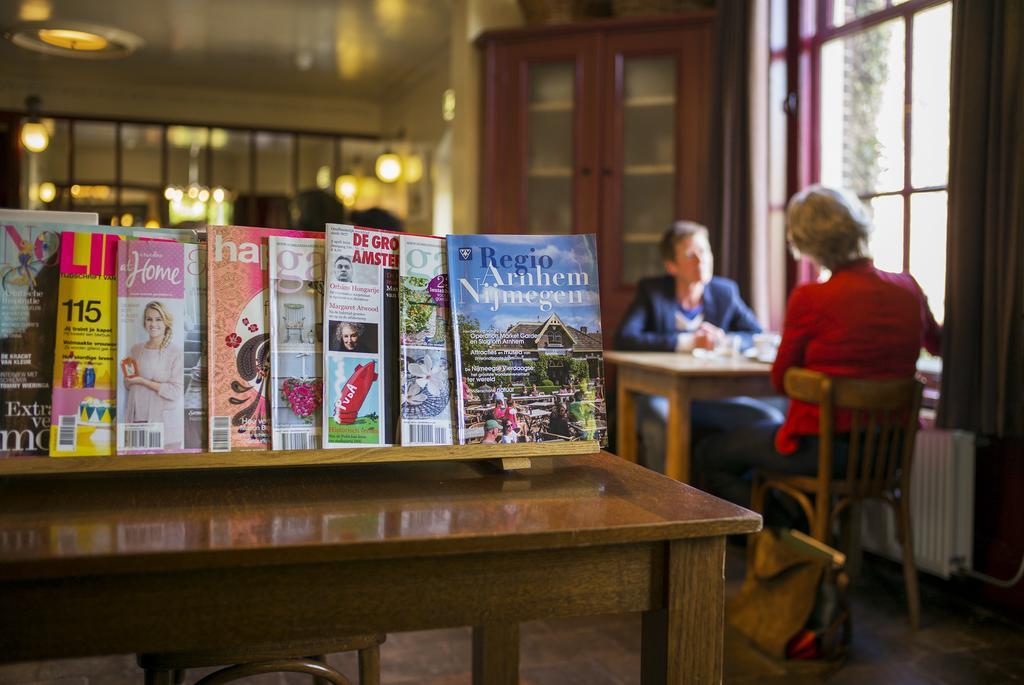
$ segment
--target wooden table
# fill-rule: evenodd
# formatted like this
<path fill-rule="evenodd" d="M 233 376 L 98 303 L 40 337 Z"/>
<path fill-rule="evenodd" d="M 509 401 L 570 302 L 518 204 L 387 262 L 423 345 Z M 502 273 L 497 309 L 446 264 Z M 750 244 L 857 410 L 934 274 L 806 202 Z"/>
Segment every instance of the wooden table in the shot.
<path fill-rule="evenodd" d="M 666 429 L 666 476 L 688 483 L 691 475 L 691 403 L 695 399 L 706 400 L 748 395 L 763 396 L 776 394 L 770 383 L 770 364 L 735 357 L 696 357 L 687 353 L 609 351 L 604 353 L 604 361 L 618 366 L 617 388 L 618 455 L 629 461 L 637 462 L 636 412 L 632 392 L 668 397 L 669 411 Z"/>
<path fill-rule="evenodd" d="M 297 644 L 340 635 L 472 626 L 474 683 L 515 683 L 518 677 L 519 622 L 554 617 L 641 611 L 644 683 L 717 683 L 722 677 L 724 535 L 758 530 L 759 516 L 605 453 L 554 458 L 525 472 L 506 473 L 466 463 L 417 463 L 310 467 L 282 469 L 3 478 L 0 486 L 0 662 L 129 653 L 231 649 L 253 643 Z"/>

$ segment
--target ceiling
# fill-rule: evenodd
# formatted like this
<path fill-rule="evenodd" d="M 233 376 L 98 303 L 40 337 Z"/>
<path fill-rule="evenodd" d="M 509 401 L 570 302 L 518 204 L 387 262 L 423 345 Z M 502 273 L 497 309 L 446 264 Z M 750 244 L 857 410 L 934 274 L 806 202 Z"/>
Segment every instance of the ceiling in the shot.
<path fill-rule="evenodd" d="M 349 97 L 380 101 L 397 85 L 415 76 L 421 66 L 446 54 L 451 24 L 451 0 L 3 0 L 0 4 L 0 29 L 5 31 L 27 19 L 47 18 L 48 25 L 70 20 L 99 24 L 134 33 L 145 42 L 133 55 L 119 60 L 89 61 L 35 53 L 0 40 L 0 73 L 33 79 L 155 85 L 204 87 L 286 94 Z"/>

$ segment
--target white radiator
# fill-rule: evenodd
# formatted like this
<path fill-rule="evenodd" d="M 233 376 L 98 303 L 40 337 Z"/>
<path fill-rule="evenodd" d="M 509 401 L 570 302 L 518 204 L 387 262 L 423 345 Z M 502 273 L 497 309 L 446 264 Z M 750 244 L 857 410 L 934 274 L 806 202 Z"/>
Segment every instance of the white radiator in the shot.
<path fill-rule="evenodd" d="M 910 498 L 915 560 L 918 569 L 947 579 L 960 569 L 972 567 L 975 461 L 974 436 L 960 431 L 922 430 L 917 434 L 912 472 Z M 902 563 L 902 552 L 896 537 L 895 521 L 890 505 L 879 501 L 864 502 L 862 541 L 864 549 Z"/>

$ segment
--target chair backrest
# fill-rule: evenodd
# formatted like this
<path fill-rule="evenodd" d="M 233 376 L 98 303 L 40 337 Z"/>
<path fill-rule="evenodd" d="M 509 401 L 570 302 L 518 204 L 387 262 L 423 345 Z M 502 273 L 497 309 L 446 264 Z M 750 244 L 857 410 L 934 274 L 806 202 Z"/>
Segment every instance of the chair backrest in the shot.
<path fill-rule="evenodd" d="M 833 377 L 806 369 L 794 368 L 788 370 L 783 381 L 788 397 L 819 406 L 820 471 L 831 474 L 834 442 L 835 418 L 840 411 L 850 411 L 849 454 L 844 494 L 854 498 L 875 497 L 896 486 L 899 477 L 904 487 L 908 486 L 913 451 L 918 425 L 923 383 L 916 378 L 881 380 Z M 825 475 L 819 472 L 819 477 L 824 480 Z"/>

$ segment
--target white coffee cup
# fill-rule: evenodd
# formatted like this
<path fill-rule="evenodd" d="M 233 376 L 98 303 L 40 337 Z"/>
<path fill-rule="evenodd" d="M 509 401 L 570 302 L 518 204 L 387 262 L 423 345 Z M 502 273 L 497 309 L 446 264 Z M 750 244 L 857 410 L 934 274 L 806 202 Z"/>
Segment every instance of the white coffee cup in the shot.
<path fill-rule="evenodd" d="M 758 357 L 768 357 L 774 355 L 780 342 L 780 336 L 776 333 L 760 333 L 752 336 L 753 343 Z"/>

